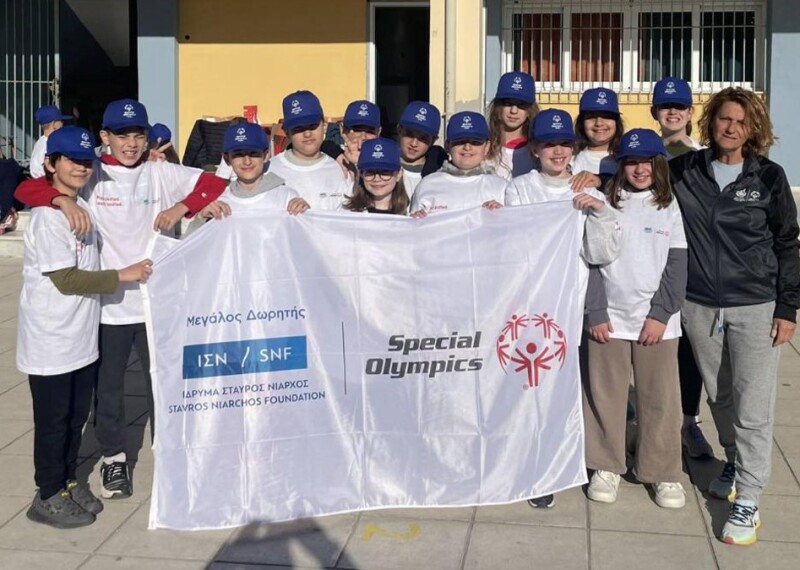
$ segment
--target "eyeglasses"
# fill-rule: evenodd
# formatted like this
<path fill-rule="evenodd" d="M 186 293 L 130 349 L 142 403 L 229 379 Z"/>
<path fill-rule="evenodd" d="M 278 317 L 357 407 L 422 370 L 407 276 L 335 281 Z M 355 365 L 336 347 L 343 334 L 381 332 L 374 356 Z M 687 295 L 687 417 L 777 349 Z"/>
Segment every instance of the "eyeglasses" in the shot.
<path fill-rule="evenodd" d="M 690 105 L 683 104 L 679 103 L 665 103 L 658 106 L 659 110 L 668 110 L 672 109 L 680 111 L 684 111 L 690 108 Z"/>
<path fill-rule="evenodd" d="M 485 140 L 473 139 L 460 139 L 462 140 L 451 141 L 451 146 L 460 146 L 464 145 L 477 146 L 483 146 L 486 142 Z"/>
<path fill-rule="evenodd" d="M 366 180 L 371 180 L 379 179 L 383 181 L 389 181 L 395 176 L 396 172 L 386 171 L 362 171 L 362 177 Z"/>

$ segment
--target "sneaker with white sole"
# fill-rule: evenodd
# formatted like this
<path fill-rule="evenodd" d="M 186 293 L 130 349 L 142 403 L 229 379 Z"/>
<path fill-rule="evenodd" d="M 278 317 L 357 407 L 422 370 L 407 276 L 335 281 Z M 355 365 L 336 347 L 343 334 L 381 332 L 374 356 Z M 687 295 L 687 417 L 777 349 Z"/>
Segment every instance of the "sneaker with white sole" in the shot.
<path fill-rule="evenodd" d="M 659 482 L 653 485 L 655 496 L 655 501 L 657 505 L 663 508 L 681 508 L 685 506 L 685 491 L 681 483 L 673 482 Z"/>
<path fill-rule="evenodd" d="M 702 431 L 699 426 L 699 422 L 692 422 L 681 429 L 682 445 L 689 457 L 695 459 L 710 459 L 714 457 L 713 449 L 706 439 Z"/>
<path fill-rule="evenodd" d="M 735 545 L 749 545 L 754 544 L 757 540 L 757 530 L 761 524 L 757 504 L 753 501 L 740 500 L 731 504 L 728 519 L 723 528 L 720 538 L 724 543 Z"/>
<path fill-rule="evenodd" d="M 620 481 L 620 475 L 609 471 L 597 470 L 592 476 L 587 492 L 588 498 L 593 501 L 607 503 L 614 503 L 617 499 L 618 490 Z"/>
<path fill-rule="evenodd" d="M 104 499 L 118 499 L 130 497 L 132 493 L 129 468 L 126 461 L 115 461 L 110 463 L 103 463 L 101 466 L 101 477 L 102 481 L 101 494 Z"/>
<path fill-rule="evenodd" d="M 90 525 L 95 522 L 95 515 L 85 510 L 72 499 L 70 494 L 67 490 L 63 489 L 44 501 L 38 490 L 26 514 L 27 518 L 35 522 L 61 529 L 77 528 Z"/>
<path fill-rule="evenodd" d="M 103 504 L 91 491 L 88 484 L 80 484 L 75 480 L 68 480 L 66 488 L 70 493 L 73 500 L 85 510 L 96 515 L 103 511 Z"/>
<path fill-rule="evenodd" d="M 530 507 L 538 509 L 548 509 L 554 507 L 554 494 L 528 499 L 527 502 Z"/>
<path fill-rule="evenodd" d="M 710 482 L 708 492 L 711 497 L 722 500 L 733 501 L 736 495 L 735 482 L 735 474 L 736 472 L 734 463 L 726 463 L 721 474 Z"/>

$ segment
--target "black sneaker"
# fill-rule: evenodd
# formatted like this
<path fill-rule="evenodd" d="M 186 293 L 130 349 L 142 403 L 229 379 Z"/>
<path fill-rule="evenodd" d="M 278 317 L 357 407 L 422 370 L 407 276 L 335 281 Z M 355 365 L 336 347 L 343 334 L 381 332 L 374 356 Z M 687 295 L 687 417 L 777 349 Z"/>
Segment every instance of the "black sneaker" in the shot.
<path fill-rule="evenodd" d="M 532 498 L 527 501 L 528 505 L 533 508 L 540 509 L 548 509 L 554 507 L 555 502 L 553 493 L 542 497 Z"/>
<path fill-rule="evenodd" d="M 88 484 L 80 484 L 75 480 L 68 480 L 66 488 L 70 493 L 73 500 L 85 510 L 95 515 L 101 513 L 104 507 L 102 503 L 90 490 Z"/>
<path fill-rule="evenodd" d="M 101 494 L 103 498 L 110 499 L 118 499 L 130 497 L 132 494 L 132 489 L 129 470 L 127 463 L 117 461 L 109 464 L 103 463 L 101 467 L 101 473 L 102 485 Z"/>
<path fill-rule="evenodd" d="M 72 499 L 70 494 L 67 490 L 63 489 L 46 500 L 42 500 L 38 490 L 27 512 L 27 519 L 61 529 L 77 528 L 90 525 L 95 522 L 95 515 L 85 510 Z"/>

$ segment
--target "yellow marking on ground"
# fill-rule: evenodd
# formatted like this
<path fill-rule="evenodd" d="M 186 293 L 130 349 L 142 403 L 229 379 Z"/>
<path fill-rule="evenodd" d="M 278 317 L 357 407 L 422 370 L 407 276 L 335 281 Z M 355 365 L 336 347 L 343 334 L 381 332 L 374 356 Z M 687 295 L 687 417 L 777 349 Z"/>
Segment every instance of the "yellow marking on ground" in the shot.
<path fill-rule="evenodd" d="M 418 523 L 414 523 L 410 524 L 407 532 L 395 532 L 384 529 L 374 524 L 370 523 L 365 526 L 364 532 L 362 538 L 363 541 L 370 541 L 374 536 L 378 536 L 401 541 L 411 540 L 417 537 L 420 533 L 421 529 Z"/>

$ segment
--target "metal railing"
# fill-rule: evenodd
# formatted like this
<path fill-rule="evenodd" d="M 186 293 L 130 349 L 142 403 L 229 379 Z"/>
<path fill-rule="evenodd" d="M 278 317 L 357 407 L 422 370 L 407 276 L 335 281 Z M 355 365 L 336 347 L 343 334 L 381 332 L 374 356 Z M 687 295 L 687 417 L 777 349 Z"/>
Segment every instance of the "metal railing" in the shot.
<path fill-rule="evenodd" d="M 58 86 L 59 77 L 58 52 L 58 0 L 0 0 L 0 151 L 6 156 L 15 158 L 20 164 L 27 165 L 33 145 L 39 134 L 39 125 L 34 121 L 33 112 L 41 105 L 59 103 Z"/>
<path fill-rule="evenodd" d="M 570 102 L 587 87 L 604 86 L 617 90 L 625 99 L 646 101 L 655 81 L 670 74 L 686 79 L 701 99 L 726 86 L 739 85 L 763 93 L 766 83 L 766 30 L 767 0 L 669 0 L 658 2 L 648 0 L 503 0 L 503 26 L 502 41 L 504 71 L 522 70 L 533 74 L 537 81 L 537 92 L 550 96 L 553 101 Z"/>

